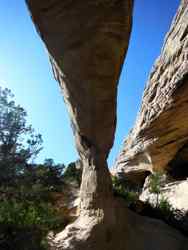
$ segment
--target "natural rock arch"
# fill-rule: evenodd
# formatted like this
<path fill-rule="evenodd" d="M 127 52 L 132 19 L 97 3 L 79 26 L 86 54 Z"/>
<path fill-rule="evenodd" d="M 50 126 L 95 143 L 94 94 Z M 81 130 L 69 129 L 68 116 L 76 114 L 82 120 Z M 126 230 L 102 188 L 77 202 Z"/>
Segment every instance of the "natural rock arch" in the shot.
<path fill-rule="evenodd" d="M 106 161 L 109 151 L 113 144 L 116 119 L 116 105 L 117 85 L 123 61 L 128 45 L 131 26 L 133 0 L 79 0 L 75 1 L 67 0 L 26 0 L 38 31 L 50 54 L 50 59 L 55 77 L 58 81 L 63 91 L 65 101 L 68 107 L 77 148 L 84 166 L 81 189 L 80 215 L 76 221 L 53 239 L 52 249 L 66 249 L 111 250 L 115 249 L 122 250 L 131 249 L 135 250 L 164 249 L 182 249 L 185 239 L 175 231 L 162 223 L 152 220 L 142 218 L 130 212 L 120 200 L 115 200 L 112 193 L 112 185 Z M 147 230 L 152 231 L 150 239 L 146 241 Z M 160 246 L 155 243 L 159 236 L 163 241 Z"/>

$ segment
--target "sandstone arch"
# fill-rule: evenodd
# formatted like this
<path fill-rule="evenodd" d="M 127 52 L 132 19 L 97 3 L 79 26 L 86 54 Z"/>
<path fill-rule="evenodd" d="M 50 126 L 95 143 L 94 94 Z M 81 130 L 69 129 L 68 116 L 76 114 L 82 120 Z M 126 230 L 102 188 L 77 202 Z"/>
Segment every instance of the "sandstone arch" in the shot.
<path fill-rule="evenodd" d="M 162 241 L 159 249 L 183 249 L 184 238 L 175 231 L 162 223 L 152 220 L 144 219 L 128 211 L 125 205 L 119 200 L 115 200 L 112 193 L 112 187 L 106 161 L 110 149 L 113 143 L 116 120 L 116 99 L 118 79 L 128 45 L 131 26 L 133 0 L 79 0 L 75 1 L 67 0 L 26 0 L 38 31 L 48 50 L 55 77 L 58 81 L 63 91 L 65 101 L 68 107 L 77 148 L 84 166 L 81 190 L 80 216 L 74 223 L 70 225 L 53 239 L 52 249 L 99 250 L 126 250 L 130 249 L 137 250 L 158 250 L 160 246 L 155 243 L 160 234 Z M 150 240 L 146 243 L 147 230 L 153 231 Z"/>

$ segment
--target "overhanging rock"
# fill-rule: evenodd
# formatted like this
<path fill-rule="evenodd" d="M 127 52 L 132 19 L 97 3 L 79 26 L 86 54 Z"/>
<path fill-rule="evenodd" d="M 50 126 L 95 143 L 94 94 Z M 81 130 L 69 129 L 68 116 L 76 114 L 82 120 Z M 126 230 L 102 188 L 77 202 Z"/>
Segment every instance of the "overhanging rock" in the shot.
<path fill-rule="evenodd" d="M 117 158 L 113 172 L 118 173 L 124 172 L 129 174 L 132 177 L 148 171 L 152 172 L 155 170 L 166 170 L 170 167 L 168 164 L 176 158 L 180 158 L 178 155 L 181 150 L 188 142 L 188 0 L 182 0 L 180 6 L 171 26 L 170 30 L 167 35 L 160 56 L 156 61 L 150 74 L 149 79 L 144 92 L 141 108 L 137 118 L 136 123 L 132 131 L 124 143 L 123 148 L 120 154 Z M 184 164 L 187 161 L 184 157 Z M 143 174 L 139 176 L 142 178 Z"/>

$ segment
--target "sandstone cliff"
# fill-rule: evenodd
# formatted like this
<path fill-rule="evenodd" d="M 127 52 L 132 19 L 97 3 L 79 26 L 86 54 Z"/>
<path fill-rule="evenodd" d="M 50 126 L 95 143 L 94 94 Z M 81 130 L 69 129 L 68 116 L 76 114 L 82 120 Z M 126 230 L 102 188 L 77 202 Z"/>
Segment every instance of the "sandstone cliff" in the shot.
<path fill-rule="evenodd" d="M 170 30 L 167 35 L 160 56 L 156 61 L 150 74 L 143 96 L 141 108 L 134 127 L 128 137 L 125 141 L 121 152 L 116 161 L 113 171 L 115 174 L 124 175 L 131 179 L 142 183 L 147 175 L 154 170 L 168 170 L 173 173 L 178 168 L 178 173 L 184 172 L 184 176 L 188 176 L 188 171 L 185 166 L 188 162 L 187 152 L 188 142 L 188 0 L 182 0 L 180 6 L 171 26 Z"/>

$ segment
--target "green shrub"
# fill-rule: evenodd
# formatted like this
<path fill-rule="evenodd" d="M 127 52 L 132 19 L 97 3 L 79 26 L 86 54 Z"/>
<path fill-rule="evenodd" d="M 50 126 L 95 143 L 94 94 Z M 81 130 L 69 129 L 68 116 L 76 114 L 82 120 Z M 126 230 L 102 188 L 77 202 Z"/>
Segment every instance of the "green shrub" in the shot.
<path fill-rule="evenodd" d="M 73 162 L 69 164 L 65 170 L 64 174 L 63 175 L 63 179 L 64 181 L 69 183 L 72 182 L 76 182 L 80 187 L 82 176 L 82 169 L 80 169 L 76 167 L 76 163 L 74 162 Z"/>
<path fill-rule="evenodd" d="M 44 229 L 51 229 L 56 225 L 57 215 L 56 217 L 56 212 L 53 207 L 49 204 L 43 202 L 37 203 L 32 202 L 28 201 L 24 201 L 8 200 L 3 200 L 5 201 L 0 201 L 0 223 L 3 224 L 11 224 L 19 226 L 38 226 Z"/>
<path fill-rule="evenodd" d="M 151 175 L 149 185 L 149 191 L 152 193 L 157 195 L 156 208 L 156 209 L 160 210 L 161 213 L 166 217 L 170 216 L 173 212 L 173 209 L 171 205 L 166 198 L 164 198 L 161 194 L 162 190 L 161 189 L 164 174 L 161 172 L 156 172 Z M 161 199 L 160 197 L 161 195 Z"/>
<path fill-rule="evenodd" d="M 139 196 L 138 191 L 134 190 L 135 189 L 130 188 L 126 182 L 126 181 L 119 179 L 116 177 L 112 176 L 112 181 L 114 194 L 123 198 L 126 202 L 128 206 L 132 205 L 134 203 L 138 200 Z"/>
<path fill-rule="evenodd" d="M 19 201 L 15 199 L 7 200 L 0 200 L 0 249 L 3 249 L 1 244 L 9 244 L 9 249 L 20 249 L 15 247 L 15 241 L 17 246 L 21 245 L 20 239 L 21 239 L 25 236 L 28 241 L 35 242 L 35 248 L 33 245 L 33 249 L 43 249 L 45 244 L 47 244 L 45 240 L 47 234 L 50 230 L 54 231 L 64 227 L 65 223 L 63 219 L 53 207 L 50 203 L 42 202 L 34 202 L 23 200 L 24 201 Z M 31 249 L 30 248 L 30 244 L 28 244 L 28 248 L 25 245 L 25 249 Z"/>
<path fill-rule="evenodd" d="M 155 172 L 150 176 L 149 187 L 149 191 L 154 194 L 156 194 L 157 198 L 156 205 L 157 208 L 159 205 L 159 197 L 161 190 L 161 185 L 162 181 L 163 173 L 158 171 L 159 172 Z"/>
<path fill-rule="evenodd" d="M 162 197 L 159 202 L 159 203 L 158 207 L 165 216 L 169 216 L 170 214 L 174 212 L 174 210 L 172 206 L 168 201 L 166 198 Z"/>

